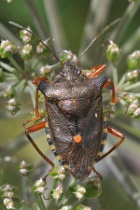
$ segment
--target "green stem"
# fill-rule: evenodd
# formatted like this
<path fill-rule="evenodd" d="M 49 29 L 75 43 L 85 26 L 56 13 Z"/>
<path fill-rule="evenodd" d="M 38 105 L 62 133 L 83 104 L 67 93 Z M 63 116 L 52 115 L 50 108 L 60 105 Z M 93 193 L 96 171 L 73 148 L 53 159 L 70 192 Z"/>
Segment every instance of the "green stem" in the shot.
<path fill-rule="evenodd" d="M 0 62 L 0 66 L 2 67 L 10 73 L 14 73 L 15 72 L 15 68 L 14 68 L 3 62 Z"/>
<path fill-rule="evenodd" d="M 131 83 L 129 81 L 125 82 L 121 87 L 121 91 L 122 89 L 124 91 L 126 87 L 130 86 Z"/>
<path fill-rule="evenodd" d="M 118 87 L 121 87 L 124 83 L 126 80 L 126 79 L 125 75 L 123 75 L 119 83 L 118 82 Z"/>
<path fill-rule="evenodd" d="M 26 86 L 26 80 L 24 79 L 20 81 L 15 87 L 16 92 L 18 92 L 18 94 L 22 94 Z"/>
<path fill-rule="evenodd" d="M 14 59 L 13 57 L 9 57 L 10 62 L 11 62 L 16 69 L 16 70 L 20 71 L 24 71 L 23 70 Z"/>
<path fill-rule="evenodd" d="M 126 91 L 136 88 L 140 87 L 140 82 L 137 82 L 137 83 L 130 85 L 124 88 L 125 92 Z"/>
<path fill-rule="evenodd" d="M 41 195 L 39 195 L 35 193 L 33 192 L 35 191 L 32 191 L 34 195 L 36 199 L 38 205 L 40 209 L 41 210 L 46 210 L 46 207 L 45 206 L 42 198 Z M 33 184 L 31 179 L 30 176 L 27 176 L 29 184 L 31 188 L 31 191 L 32 189 Z"/>
<path fill-rule="evenodd" d="M 65 193 L 65 194 L 62 199 L 59 203 L 58 207 L 66 205 L 71 198 L 70 189 L 70 188 L 74 186 L 76 181 L 76 178 L 73 178 L 69 186 L 69 187 Z"/>
<path fill-rule="evenodd" d="M 76 179 L 77 178 L 73 178 L 69 186 L 69 187 L 73 187 L 75 185 Z"/>
<path fill-rule="evenodd" d="M 113 76 L 114 85 L 116 86 L 118 83 L 118 72 L 116 67 L 115 64 L 112 64 L 112 68 Z"/>

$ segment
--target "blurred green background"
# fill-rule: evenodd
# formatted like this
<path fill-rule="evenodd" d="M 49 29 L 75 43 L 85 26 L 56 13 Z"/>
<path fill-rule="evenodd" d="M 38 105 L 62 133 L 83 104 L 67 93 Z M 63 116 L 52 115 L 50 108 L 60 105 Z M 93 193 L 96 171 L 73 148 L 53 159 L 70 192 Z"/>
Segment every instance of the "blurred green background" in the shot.
<path fill-rule="evenodd" d="M 125 43 L 128 44 L 127 54 L 140 49 L 140 37 L 130 43 L 131 38 L 135 32 L 140 26 L 140 3 L 132 7 L 134 10 L 129 10 L 130 4 L 136 4 L 133 2 L 131 3 L 126 0 L 119 0 L 115 1 L 107 0 L 98 1 L 84 0 L 54 0 L 50 3 L 49 1 L 37 0 L 33 1 L 27 0 L 13 0 L 10 4 L 5 0 L 0 0 L 0 37 L 3 39 L 8 39 L 16 42 L 19 34 L 19 29 L 9 24 L 9 20 L 15 22 L 25 27 L 30 26 L 33 31 L 42 39 L 50 37 L 56 38 L 51 47 L 57 52 L 63 49 L 71 50 L 73 53 L 77 54 L 82 51 L 95 36 L 107 25 L 114 20 L 120 17 L 124 18 L 123 26 L 120 29 L 120 34 L 123 27 L 127 27 L 120 38 L 116 36 L 116 40 L 120 47 L 126 46 Z M 104 178 L 103 182 L 103 192 L 98 202 L 97 209 L 108 210 L 133 210 L 140 209 L 140 149 L 140 130 L 140 121 L 137 119 L 133 119 L 119 115 L 112 124 L 122 131 L 126 136 L 125 142 L 116 150 L 120 153 L 115 152 L 111 159 L 115 162 L 103 161 L 97 167 Z M 23 158 L 34 164 L 38 169 L 43 160 L 36 152 L 29 143 L 24 134 L 23 122 L 30 118 L 30 113 L 33 109 L 30 97 L 24 95 L 21 101 L 21 110 L 15 116 L 11 116 L 9 112 L 6 111 L 4 98 L 0 98 L 0 184 L 8 183 L 7 182 L 19 187 L 18 191 L 22 195 L 22 181 L 17 169 L 17 165 Z M 88 67 L 104 63 L 108 64 L 105 54 L 105 49 L 100 46 L 109 37 L 108 32 L 99 39 L 86 54 L 87 59 L 81 61 L 83 65 Z M 49 153 L 49 149 L 45 140 L 45 131 L 41 131 L 34 135 L 40 148 L 46 153 Z M 126 62 L 118 64 L 119 76 L 127 71 Z M 6 85 L 2 83 L 0 89 L 6 88 Z M 89 36 L 87 37 L 86 31 L 89 26 Z M 7 156 L 13 157 L 9 162 Z M 125 17 L 131 16 L 128 22 Z M 38 171 L 37 176 L 41 176 L 41 172 Z M 122 58 L 126 59 L 126 54 L 124 54 Z M 109 69 L 106 74 L 110 76 Z M 112 30 L 118 27 L 114 25 Z M 4 62 L 10 62 L 5 59 Z M 52 159 L 53 155 L 49 154 Z"/>

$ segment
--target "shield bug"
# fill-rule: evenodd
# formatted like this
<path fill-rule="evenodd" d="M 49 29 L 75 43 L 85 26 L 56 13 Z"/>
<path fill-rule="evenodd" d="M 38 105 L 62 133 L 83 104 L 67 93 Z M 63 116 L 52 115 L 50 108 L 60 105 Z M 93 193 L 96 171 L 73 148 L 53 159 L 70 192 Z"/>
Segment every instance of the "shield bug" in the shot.
<path fill-rule="evenodd" d="M 46 120 L 27 128 L 26 129 L 25 134 L 40 155 L 54 168 L 54 163 L 49 158 L 45 156 L 35 143 L 30 134 L 31 133 L 41 129 L 45 128 L 48 143 L 53 153 L 62 165 L 69 169 L 73 176 L 77 178 L 86 178 L 93 170 L 101 180 L 102 176 L 95 170 L 94 165 L 108 155 L 120 145 L 124 140 L 124 135 L 120 132 L 108 125 L 103 112 L 102 91 L 105 88 L 110 84 L 112 88 L 112 95 L 111 99 L 112 103 L 115 103 L 115 90 L 113 81 L 105 77 L 102 73 L 106 67 L 106 65 L 95 66 L 91 74 L 86 76 L 78 65 L 79 60 L 98 37 L 114 24 L 114 22 L 102 30 L 92 41 L 77 61 L 70 59 L 65 62 L 62 66 L 62 70 L 58 76 L 56 81 L 50 81 L 46 78 L 36 78 L 33 82 L 36 86 L 36 117 L 27 122 L 31 122 L 40 117 L 40 114 L 38 108 L 38 91 L 40 91 L 44 94 L 46 110 L 47 112 Z M 119 138 L 119 140 L 109 151 L 104 154 L 102 154 L 105 145 L 108 132 Z"/>

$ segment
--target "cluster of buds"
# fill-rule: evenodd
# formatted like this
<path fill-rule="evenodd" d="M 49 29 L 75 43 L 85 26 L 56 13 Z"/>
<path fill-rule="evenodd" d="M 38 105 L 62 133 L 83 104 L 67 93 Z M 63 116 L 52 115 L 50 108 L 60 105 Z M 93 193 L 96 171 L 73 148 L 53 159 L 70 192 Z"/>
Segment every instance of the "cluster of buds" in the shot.
<path fill-rule="evenodd" d="M 46 48 L 41 42 L 37 45 L 36 50 L 37 55 L 38 54 L 42 54 Z M 45 43 L 44 42 L 44 44 L 45 44 Z"/>
<path fill-rule="evenodd" d="M 29 31 L 31 31 L 30 27 L 29 29 L 28 27 L 26 31 L 26 29 L 20 31 L 20 36 L 21 40 L 25 43 L 27 43 L 31 41 L 32 35 Z"/>
<path fill-rule="evenodd" d="M 13 98 L 9 100 L 8 102 L 7 109 L 12 113 L 16 108 L 16 104 L 17 106 L 16 101 L 16 100 L 17 99 Z"/>
<path fill-rule="evenodd" d="M 36 181 L 32 187 L 33 192 L 35 192 L 37 194 L 42 194 L 45 190 L 45 183 L 40 177 L 40 179 Z"/>
<path fill-rule="evenodd" d="M 60 59 L 62 63 L 64 63 L 69 60 L 75 62 L 79 61 L 78 60 L 77 56 L 75 55 L 70 51 L 65 50 L 64 49 L 63 54 Z"/>
<path fill-rule="evenodd" d="M 8 112 L 9 110 L 11 114 L 15 114 L 18 110 L 19 112 L 19 106 L 16 100 L 15 95 L 16 94 L 15 89 L 11 86 L 10 86 L 3 92 L 3 96 L 7 99 L 8 99 L 8 103 L 7 106 Z"/>
<path fill-rule="evenodd" d="M 43 75 L 45 75 L 52 71 L 52 66 L 50 65 L 44 65 L 46 66 L 42 66 L 40 69 L 40 73 Z"/>
<path fill-rule="evenodd" d="M 86 191 L 85 187 L 84 187 L 80 185 L 76 185 L 76 186 L 72 188 L 72 194 L 74 194 L 79 200 L 83 198 L 85 193 L 86 193 Z"/>
<path fill-rule="evenodd" d="M 118 46 L 117 47 L 117 43 L 116 45 L 113 41 L 110 41 L 110 45 L 109 43 L 106 53 L 107 59 L 112 62 L 113 62 L 117 61 L 120 55 L 120 50 Z"/>
<path fill-rule="evenodd" d="M 22 175 L 27 176 L 32 172 L 33 168 L 33 166 L 32 165 L 25 162 L 25 160 L 24 160 L 20 163 L 19 167 L 19 171 Z"/>
<path fill-rule="evenodd" d="M 5 205 L 6 209 L 14 209 L 14 200 L 13 202 L 14 194 L 14 189 L 16 189 L 8 184 L 5 184 L 7 185 L 3 185 L 0 189 L 1 195 L 2 198 L 3 196 L 3 204 Z"/>
<path fill-rule="evenodd" d="M 33 53 L 33 49 L 31 44 L 27 43 L 29 44 L 24 45 L 20 52 L 22 58 L 24 59 L 28 59 L 32 58 Z"/>
<path fill-rule="evenodd" d="M 49 38 L 42 43 L 42 42 L 39 42 L 39 44 L 37 45 L 37 47 L 36 47 L 36 52 L 37 54 L 42 54 L 43 53 L 46 52 L 46 46 L 49 40 L 51 39 Z M 43 43 L 45 43 L 43 44 Z"/>
<path fill-rule="evenodd" d="M 139 102 L 137 98 L 135 98 L 130 104 L 128 108 L 128 113 L 131 117 L 131 115 L 136 118 L 140 117 L 140 111 Z"/>
<path fill-rule="evenodd" d="M 29 42 L 31 41 L 32 37 L 32 32 L 30 33 L 31 30 L 28 26 L 27 30 L 25 29 L 20 31 L 20 37 L 24 44 L 25 44 L 21 50 L 20 53 L 22 58 L 24 59 L 28 59 L 32 58 L 33 54 L 33 48 L 31 44 Z"/>
<path fill-rule="evenodd" d="M 16 47 L 11 41 L 7 40 L 3 40 L 1 43 L 0 48 L 0 54 L 1 58 L 4 58 L 12 56 L 15 52 L 16 51 Z"/>
<path fill-rule="evenodd" d="M 51 175 L 54 179 L 59 180 L 64 180 L 66 176 L 65 172 L 65 168 L 64 167 L 60 165 L 61 166 L 54 167 L 52 171 L 50 173 L 50 177 Z"/>
<path fill-rule="evenodd" d="M 123 97 L 125 100 L 127 104 L 129 104 L 127 111 L 128 115 L 129 115 L 135 118 L 139 118 L 140 116 L 140 106 L 139 101 L 135 94 L 128 94 Z"/>
<path fill-rule="evenodd" d="M 63 188 L 61 183 L 60 185 L 59 185 L 54 189 L 53 189 L 51 193 L 51 197 L 52 199 L 58 201 L 61 197 L 63 192 Z"/>

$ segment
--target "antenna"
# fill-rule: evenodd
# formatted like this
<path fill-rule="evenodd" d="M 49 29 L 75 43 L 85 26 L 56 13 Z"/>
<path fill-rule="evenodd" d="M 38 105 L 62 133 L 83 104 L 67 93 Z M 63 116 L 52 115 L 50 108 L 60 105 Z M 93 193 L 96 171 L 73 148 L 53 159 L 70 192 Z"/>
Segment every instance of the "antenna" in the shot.
<path fill-rule="evenodd" d="M 25 28 L 19 24 L 12 21 L 9 21 L 10 24 L 22 29 L 25 30 L 37 38 L 35 39 L 38 39 L 40 43 L 41 42 L 43 45 L 44 46 L 52 53 L 52 55 L 59 61 L 62 65 L 62 63 L 58 57 L 56 55 L 44 42 L 33 32 L 27 28 Z"/>
<path fill-rule="evenodd" d="M 95 38 L 94 37 L 90 43 L 83 52 L 78 59 L 79 61 L 81 58 L 88 50 L 97 39 L 102 35 L 110 28 L 121 20 L 121 18 L 120 18 L 116 19 L 116 20 L 112 22 L 104 28 L 103 29 Z"/>

